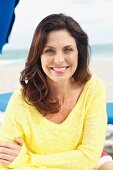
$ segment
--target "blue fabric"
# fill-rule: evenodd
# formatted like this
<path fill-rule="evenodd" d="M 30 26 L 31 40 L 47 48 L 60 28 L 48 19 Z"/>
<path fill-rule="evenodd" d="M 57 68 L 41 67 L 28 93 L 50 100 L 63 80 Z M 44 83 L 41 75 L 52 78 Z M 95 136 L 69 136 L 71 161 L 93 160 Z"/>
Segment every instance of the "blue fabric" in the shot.
<path fill-rule="evenodd" d="M 8 39 L 12 29 L 15 18 L 14 10 L 19 1 L 20 0 L 0 0 L 0 54 L 2 51 L 3 45 L 6 43 L 8 43 Z"/>
<path fill-rule="evenodd" d="M 6 93 L 0 94 L 0 111 L 3 112 L 5 111 L 10 98 L 12 94 L 12 92 L 8 92 L 10 93 Z"/>
<path fill-rule="evenodd" d="M 108 120 L 108 124 L 113 124 L 113 102 L 108 102 L 107 105 L 107 110 Z"/>

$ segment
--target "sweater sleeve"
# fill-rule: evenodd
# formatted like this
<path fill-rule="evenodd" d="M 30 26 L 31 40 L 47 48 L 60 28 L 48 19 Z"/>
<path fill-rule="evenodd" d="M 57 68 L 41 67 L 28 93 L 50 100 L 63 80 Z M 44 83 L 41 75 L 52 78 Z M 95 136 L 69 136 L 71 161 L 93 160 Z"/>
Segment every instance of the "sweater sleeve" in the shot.
<path fill-rule="evenodd" d="M 16 102 L 13 102 L 17 100 L 15 100 L 16 98 L 17 97 L 13 94 L 10 100 L 7 108 L 4 114 L 4 119 L 2 125 L 0 129 L 0 141 L 5 141 L 14 142 L 14 138 L 19 137 L 24 139 L 24 136 L 23 129 L 18 123 L 16 119 L 16 116 L 14 115 L 17 115 L 17 108 L 15 108 L 14 103 Z M 28 152 L 26 150 L 26 148 L 23 144 L 22 151 L 24 153 Z M 0 169 L 3 169 L 1 168 L 5 169 L 7 167 L 5 166 L 0 165 Z M 19 159 L 18 159 L 19 164 L 22 164 L 23 161 Z"/>
<path fill-rule="evenodd" d="M 55 168 L 71 170 L 76 170 L 74 169 L 81 170 L 90 170 L 94 168 L 100 157 L 102 152 L 105 140 L 106 132 L 107 121 L 106 110 L 106 98 L 104 85 L 99 88 L 97 88 L 97 91 L 92 92 L 94 93 L 93 98 L 91 94 L 92 99 L 86 104 L 86 115 L 84 123 L 83 134 L 82 142 L 79 145 L 76 150 L 72 150 L 70 151 L 57 153 L 51 154 L 36 154 L 32 153 L 29 151 L 25 153 L 24 154 L 24 158 L 20 156 L 23 160 L 24 164 L 32 164 L 33 166 L 42 167 L 42 166 L 52 169 L 50 168 Z M 10 167 L 14 167 L 18 165 L 19 162 L 16 159 L 10 166 Z"/>
<path fill-rule="evenodd" d="M 24 117 L 21 117 L 19 112 L 20 106 L 19 108 L 20 103 L 19 102 L 21 101 L 19 96 L 18 93 L 14 93 L 11 98 L 9 102 L 8 106 L 4 114 L 4 119 L 2 125 L 2 127 L 0 129 L 0 141 L 5 141 L 14 142 L 14 138 L 19 137 L 23 139 L 23 142 L 24 140 L 24 131 L 22 126 L 18 123 L 18 119 L 22 119 L 20 120 L 24 122 L 22 123 L 25 123 L 25 121 Z M 37 162 L 34 164 L 32 164 L 31 156 L 30 153 L 27 148 L 25 142 L 24 141 L 21 149 L 21 150 L 19 154 L 16 158 L 11 164 L 6 166 L 0 165 L 0 170 L 16 169 L 21 170 L 64 170 L 61 168 L 46 168 L 48 167 L 44 166 L 45 165 L 39 166 Z M 38 156 L 34 155 L 36 159 L 36 157 Z"/>

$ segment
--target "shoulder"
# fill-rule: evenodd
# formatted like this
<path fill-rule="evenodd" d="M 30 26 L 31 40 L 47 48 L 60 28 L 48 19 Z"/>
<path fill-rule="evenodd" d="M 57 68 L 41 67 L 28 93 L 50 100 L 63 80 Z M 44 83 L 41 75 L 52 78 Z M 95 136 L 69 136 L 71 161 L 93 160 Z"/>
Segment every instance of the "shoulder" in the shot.
<path fill-rule="evenodd" d="M 25 101 L 23 96 L 22 93 L 21 89 L 17 90 L 15 90 L 12 95 L 9 102 L 5 112 L 5 117 L 11 117 L 11 119 L 15 119 L 18 122 L 20 122 L 20 125 L 23 121 L 23 125 L 29 118 L 29 120 L 36 115 L 38 115 L 38 111 L 35 108 L 35 107 L 29 104 Z"/>
<path fill-rule="evenodd" d="M 16 90 L 15 90 L 12 95 L 10 99 L 6 110 L 9 109 L 7 110 L 12 109 L 14 111 L 23 110 L 28 109 L 30 105 L 25 101 L 23 95 L 22 94 L 22 90 L 20 89 Z"/>
<path fill-rule="evenodd" d="M 24 98 L 23 100 L 21 89 L 17 89 L 19 90 L 15 90 L 12 95 L 10 99 L 9 104 L 12 103 L 18 103 L 19 104 L 21 102 L 25 103 L 24 102 Z"/>
<path fill-rule="evenodd" d="M 100 90 L 104 90 L 105 92 L 106 88 L 105 85 L 102 79 L 96 75 L 92 75 L 92 76 L 88 82 L 86 83 L 86 87 L 91 90 L 99 91 Z"/>
<path fill-rule="evenodd" d="M 8 111 L 16 113 L 18 115 L 20 115 L 24 113 L 25 116 L 27 114 L 28 115 L 32 113 L 39 113 L 39 111 L 30 103 L 26 102 L 23 96 L 22 91 L 21 89 L 17 89 L 19 90 L 15 90 L 12 95 L 9 102 L 7 107 L 6 112 Z"/>
<path fill-rule="evenodd" d="M 106 97 L 106 88 L 104 83 L 102 79 L 96 75 L 92 75 L 92 76 L 85 85 L 84 88 L 83 93 L 85 97 L 86 100 L 90 100 L 91 101 L 93 99 L 95 99 L 100 96 L 101 98 L 105 99 Z"/>

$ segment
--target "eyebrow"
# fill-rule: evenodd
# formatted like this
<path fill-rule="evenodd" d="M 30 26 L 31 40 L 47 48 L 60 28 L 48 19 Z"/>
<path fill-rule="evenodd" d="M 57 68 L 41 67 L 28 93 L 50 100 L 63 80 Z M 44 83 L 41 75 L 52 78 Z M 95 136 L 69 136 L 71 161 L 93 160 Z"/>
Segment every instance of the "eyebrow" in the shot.
<path fill-rule="evenodd" d="M 45 46 L 45 48 L 53 48 L 55 47 L 49 46 Z"/>
<path fill-rule="evenodd" d="M 69 47 L 74 47 L 71 45 L 66 45 L 68 46 L 64 46 L 64 48 Z"/>
<path fill-rule="evenodd" d="M 71 45 L 67 45 L 62 48 L 70 47 L 74 47 Z M 56 47 L 49 46 L 45 46 L 45 48 L 54 48 Z"/>

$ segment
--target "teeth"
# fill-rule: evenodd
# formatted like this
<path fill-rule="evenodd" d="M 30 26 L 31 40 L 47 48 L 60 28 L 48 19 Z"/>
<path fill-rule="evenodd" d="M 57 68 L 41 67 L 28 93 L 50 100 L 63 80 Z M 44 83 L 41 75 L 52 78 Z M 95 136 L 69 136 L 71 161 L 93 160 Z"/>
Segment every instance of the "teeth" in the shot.
<path fill-rule="evenodd" d="M 52 68 L 53 70 L 58 71 L 65 71 L 66 69 L 66 67 L 62 67 L 64 68 Z"/>

